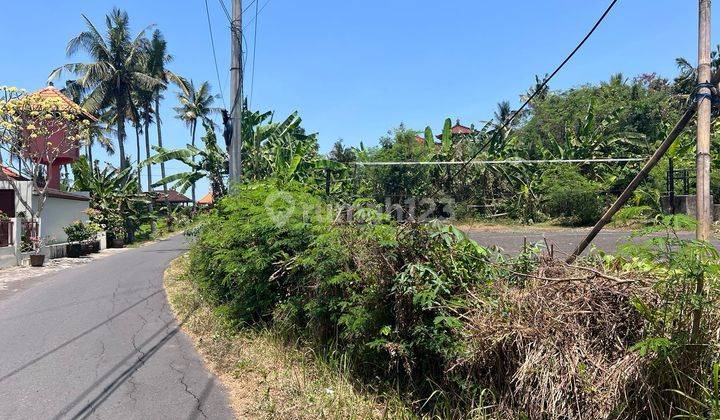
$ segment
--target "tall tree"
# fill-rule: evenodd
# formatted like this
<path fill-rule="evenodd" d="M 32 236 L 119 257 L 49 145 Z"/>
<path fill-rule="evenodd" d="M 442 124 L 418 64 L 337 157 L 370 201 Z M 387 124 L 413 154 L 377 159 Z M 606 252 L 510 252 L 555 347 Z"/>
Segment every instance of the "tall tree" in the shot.
<path fill-rule="evenodd" d="M 153 92 L 154 108 L 154 120 L 157 130 L 157 146 L 163 148 L 162 133 L 162 121 L 160 117 L 160 103 L 163 98 L 162 94 L 169 82 L 173 82 L 179 86 L 184 90 L 187 89 L 186 82 L 181 78 L 166 68 L 166 65 L 172 61 L 173 57 L 167 53 L 167 43 L 160 31 L 156 29 L 153 33 L 147 49 L 147 74 L 163 82 L 163 85 L 156 86 Z M 161 178 L 166 178 L 165 162 L 161 162 L 160 166 L 161 172 Z M 167 190 L 167 186 L 163 185 L 164 189 Z"/>
<path fill-rule="evenodd" d="M 91 121 L 88 132 L 90 137 L 87 139 L 85 152 L 89 163 L 92 167 L 94 161 L 93 156 L 93 148 L 95 143 L 99 143 L 108 155 L 113 155 L 115 151 L 112 141 L 107 135 L 111 133 L 111 122 L 109 119 L 110 112 L 105 111 L 99 115 L 97 121 Z M 83 104 L 87 91 L 75 80 L 66 80 L 64 88 L 60 91 L 78 104 Z"/>
<path fill-rule="evenodd" d="M 194 148 L 196 144 L 195 139 L 198 120 L 204 124 L 209 124 L 212 128 L 214 125 L 209 116 L 217 110 L 212 107 L 215 99 L 211 92 L 211 87 L 208 82 L 204 82 L 196 89 L 192 80 L 185 84 L 178 96 L 180 106 L 174 108 L 177 114 L 177 118 L 185 122 L 191 132 L 191 144 Z M 196 204 L 196 191 L 195 184 L 193 181 L 192 186 L 192 192 L 193 208 Z M 194 163 L 194 155 L 192 158 Z"/>
<path fill-rule="evenodd" d="M 78 83 L 90 91 L 83 104 L 86 109 L 94 112 L 111 106 L 115 107 L 118 118 L 116 118 L 118 142 L 121 169 L 128 167 L 124 146 L 127 137 L 125 128 L 126 114 L 132 102 L 131 94 L 135 91 L 144 89 L 151 90 L 163 85 L 163 81 L 144 73 L 142 64 L 145 59 L 147 39 L 145 37 L 146 28 L 133 37 L 131 33 L 128 14 L 120 9 L 115 8 L 105 17 L 106 35 L 102 34 L 92 22 L 84 15 L 82 16 L 87 26 L 86 30 L 70 40 L 67 46 L 67 55 L 72 56 L 79 52 L 87 54 L 92 61 L 85 63 L 73 63 L 64 65 L 54 70 L 49 79 L 59 78 L 64 70 L 79 76 Z"/>

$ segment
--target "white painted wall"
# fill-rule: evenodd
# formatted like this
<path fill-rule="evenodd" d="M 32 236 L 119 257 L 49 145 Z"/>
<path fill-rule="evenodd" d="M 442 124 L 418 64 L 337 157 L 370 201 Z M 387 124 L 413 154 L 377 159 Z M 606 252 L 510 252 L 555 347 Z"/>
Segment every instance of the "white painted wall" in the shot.
<path fill-rule="evenodd" d="M 40 216 L 41 220 L 41 231 L 40 236 L 46 240 L 48 244 L 59 243 L 63 243 L 67 241 L 67 236 L 62 229 L 75 221 L 80 220 L 87 222 L 88 218 L 86 211 L 89 207 L 89 201 L 82 201 L 53 197 L 47 197 L 43 210 Z M 37 206 L 38 197 L 34 197 L 34 206 Z"/>

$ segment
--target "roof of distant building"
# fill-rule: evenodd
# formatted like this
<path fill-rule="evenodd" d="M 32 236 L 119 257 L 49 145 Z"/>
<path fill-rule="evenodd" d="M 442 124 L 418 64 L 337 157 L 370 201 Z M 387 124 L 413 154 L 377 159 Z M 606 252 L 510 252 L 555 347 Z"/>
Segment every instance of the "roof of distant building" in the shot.
<path fill-rule="evenodd" d="M 155 202 L 162 202 L 167 201 L 171 203 L 191 203 L 193 200 L 173 189 L 169 189 L 167 192 L 167 199 L 164 191 L 155 191 L 156 197 Z"/>
<path fill-rule="evenodd" d="M 478 131 L 473 127 L 468 127 L 460 124 L 460 120 L 458 119 L 455 124 L 451 129 L 451 133 L 453 136 L 456 135 L 467 135 L 476 133 Z M 443 138 L 442 137 L 442 134 L 435 136 L 439 139 Z"/>
<path fill-rule="evenodd" d="M 32 94 L 44 99 L 53 99 L 65 104 L 69 108 L 74 110 L 79 111 L 85 116 L 93 121 L 97 121 L 97 119 L 78 104 L 73 101 L 64 94 L 58 89 L 51 84 L 47 86 Z"/>
<path fill-rule="evenodd" d="M 212 191 L 209 191 L 208 193 L 199 200 L 198 199 L 198 204 L 203 205 L 209 205 L 213 204 L 214 200 Z"/>

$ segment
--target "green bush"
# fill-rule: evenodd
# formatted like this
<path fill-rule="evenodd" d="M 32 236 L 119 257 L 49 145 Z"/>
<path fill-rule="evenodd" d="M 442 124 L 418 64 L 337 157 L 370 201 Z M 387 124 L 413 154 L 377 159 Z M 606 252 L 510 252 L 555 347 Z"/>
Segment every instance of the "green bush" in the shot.
<path fill-rule="evenodd" d="M 272 325 L 274 329 L 322 353 L 337 355 L 360 378 L 381 390 L 391 387 L 414 405 L 414 409 L 441 418 L 459 418 L 495 402 L 498 418 L 518 418 L 530 413 L 546 412 L 548 418 L 607 418 L 615 410 L 624 410 L 622 418 L 645 418 L 649 412 L 667 412 L 690 405 L 665 390 L 676 388 L 695 397 L 694 386 L 688 381 L 676 386 L 671 381 L 675 371 L 698 378 L 697 371 L 674 366 L 688 354 L 675 349 L 686 348 L 689 315 L 696 304 L 704 307 L 704 331 L 717 331 L 718 265 L 701 264 L 694 246 L 673 242 L 661 247 L 668 256 L 636 246 L 632 258 L 604 256 L 597 272 L 547 262 L 534 248 L 511 260 L 476 244 L 454 227 L 435 224 L 398 224 L 368 208 L 356 211 L 354 223 L 333 223 L 317 214 L 322 202 L 295 184 L 281 190 L 273 183 L 261 183 L 242 187 L 225 199 L 201 222 L 191 254 L 191 273 L 203 293 L 218 305 L 220 313 L 239 326 Z M 697 274 L 703 273 L 709 290 L 706 301 L 698 302 L 692 287 Z M 707 367 L 707 356 L 717 351 L 716 340 L 704 335 L 702 341 L 709 344 L 698 368 Z M 619 284 L 615 276 L 633 274 Z M 665 225 L 671 229 L 681 225 L 682 220 Z M 654 238 L 651 245 L 664 245 Z M 628 395 L 624 390 L 640 390 Z"/>
<path fill-rule="evenodd" d="M 242 188 L 220 202 L 215 211 L 204 220 L 191 254 L 191 270 L 203 293 L 219 305 L 219 310 L 241 325 L 272 321 L 278 329 L 324 349 L 338 348 L 362 376 L 373 381 L 395 371 L 397 385 L 427 398 L 439 384 L 445 389 L 466 390 L 477 387 L 472 382 L 446 373 L 463 351 L 464 344 L 460 314 L 469 310 L 468 289 L 481 293 L 500 273 L 492 262 L 497 256 L 469 239 L 454 227 L 435 225 L 400 226 L 366 208 L 357 212 L 356 222 L 331 227 L 327 220 L 309 211 L 321 205 L 318 199 L 297 187 L 282 191 L 269 182 Z M 277 213 L 285 213 L 285 223 L 277 224 Z"/>
<path fill-rule="evenodd" d="M 551 217 L 560 219 L 561 223 L 576 226 L 593 225 L 602 215 L 606 204 L 601 184 L 586 179 L 576 168 L 562 167 L 552 169 L 545 172 L 542 177 L 541 188 L 544 197 L 543 202 L 544 211 Z"/>
<path fill-rule="evenodd" d="M 97 232 L 95 225 L 90 223 L 85 223 L 80 220 L 78 220 L 63 228 L 63 229 L 67 236 L 68 242 L 81 242 L 89 239 L 93 237 Z"/>
<path fill-rule="evenodd" d="M 313 211 L 321 206 L 318 200 L 298 186 L 282 191 L 270 182 L 240 187 L 235 193 L 221 200 L 203 222 L 196 243 L 191 252 L 192 272 L 203 292 L 216 303 L 234 320 L 241 323 L 248 323 L 269 318 L 277 304 L 288 296 L 295 293 L 300 274 L 294 275 L 292 270 L 300 253 L 307 249 L 317 236 L 328 229 L 327 223 L 316 218 Z"/>

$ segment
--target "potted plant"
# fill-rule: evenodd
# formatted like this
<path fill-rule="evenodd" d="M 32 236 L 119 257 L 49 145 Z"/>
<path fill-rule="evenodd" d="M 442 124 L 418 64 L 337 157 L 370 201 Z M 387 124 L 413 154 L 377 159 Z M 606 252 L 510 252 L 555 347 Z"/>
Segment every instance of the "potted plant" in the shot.
<path fill-rule="evenodd" d="M 34 236 L 26 236 L 22 238 L 21 247 L 21 252 L 25 253 L 30 252 L 29 258 L 31 267 L 41 267 L 44 265 L 45 255 L 40 253 L 42 246 L 42 241 L 40 237 Z"/>
<path fill-rule="evenodd" d="M 89 248 L 91 253 L 100 253 L 100 241 L 98 235 L 102 230 L 102 226 L 97 223 L 91 221 L 86 225 L 88 230 L 90 234 L 89 240 Z"/>
<path fill-rule="evenodd" d="M 90 231 L 86 224 L 80 220 L 78 220 L 63 228 L 63 229 L 67 236 L 68 243 L 66 247 L 66 253 L 69 258 L 78 258 L 83 255 L 87 255 L 89 251 L 88 247 L 84 243 L 91 235 Z"/>
<path fill-rule="evenodd" d="M 111 243 L 113 248 L 123 248 L 125 244 L 124 241 L 125 233 L 125 229 L 121 226 L 114 226 L 110 228 L 109 233 L 112 239 Z"/>

